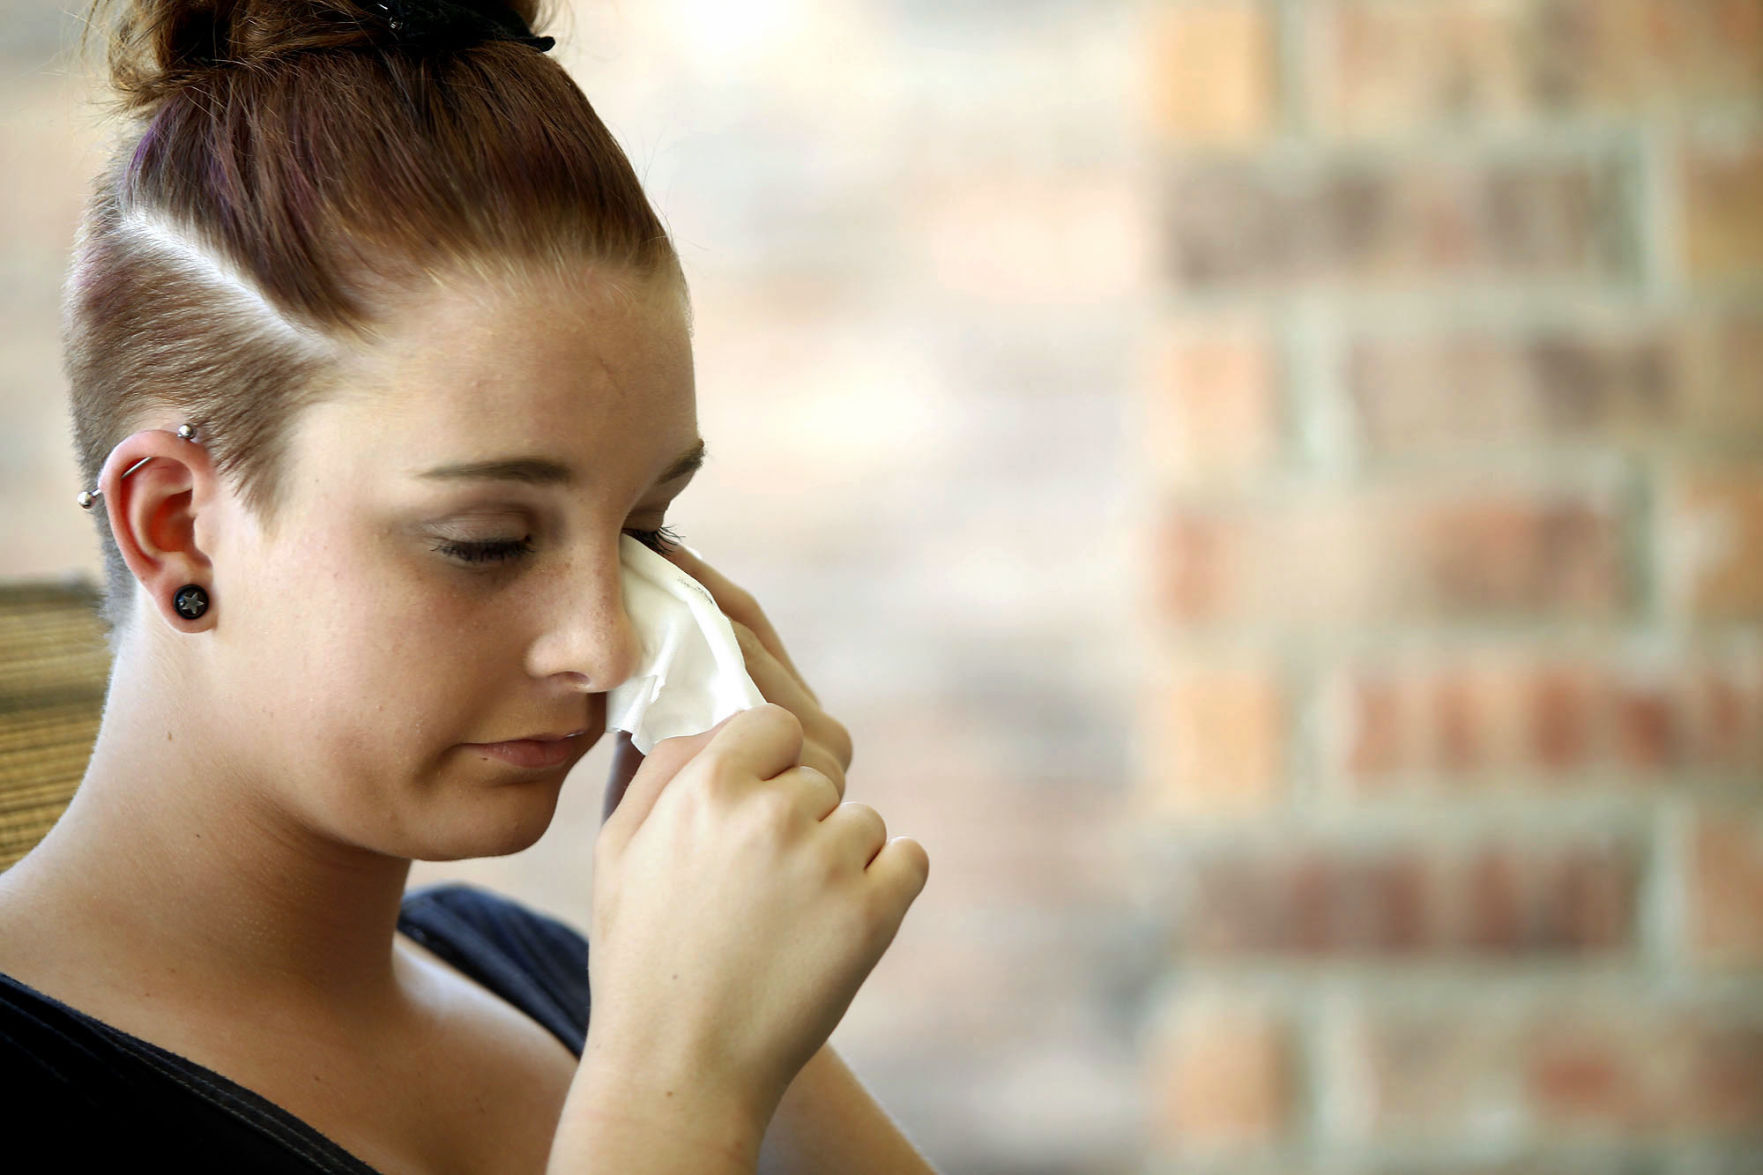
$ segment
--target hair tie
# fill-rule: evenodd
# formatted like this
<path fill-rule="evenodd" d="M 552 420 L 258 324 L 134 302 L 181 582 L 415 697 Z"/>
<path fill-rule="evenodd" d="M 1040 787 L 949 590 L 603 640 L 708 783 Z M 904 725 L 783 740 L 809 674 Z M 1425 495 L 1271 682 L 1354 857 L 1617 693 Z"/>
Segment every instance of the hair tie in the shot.
<path fill-rule="evenodd" d="M 457 0 L 371 0 L 370 7 L 379 11 L 395 43 L 415 48 L 438 49 L 465 49 L 490 40 L 515 40 L 542 52 L 549 51 L 556 42 L 551 36 L 535 36 L 518 15 L 498 0 L 489 0 L 481 5 Z"/>

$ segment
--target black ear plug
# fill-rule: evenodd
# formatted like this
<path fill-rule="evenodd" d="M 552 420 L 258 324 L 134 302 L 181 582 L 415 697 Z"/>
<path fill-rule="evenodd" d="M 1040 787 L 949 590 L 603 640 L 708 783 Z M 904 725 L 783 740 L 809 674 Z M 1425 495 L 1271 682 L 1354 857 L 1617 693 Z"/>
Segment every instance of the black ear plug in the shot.
<path fill-rule="evenodd" d="M 186 619 L 197 619 L 205 613 L 209 604 L 208 596 L 204 588 L 197 584 L 188 584 L 179 589 L 173 600 L 175 610 Z"/>

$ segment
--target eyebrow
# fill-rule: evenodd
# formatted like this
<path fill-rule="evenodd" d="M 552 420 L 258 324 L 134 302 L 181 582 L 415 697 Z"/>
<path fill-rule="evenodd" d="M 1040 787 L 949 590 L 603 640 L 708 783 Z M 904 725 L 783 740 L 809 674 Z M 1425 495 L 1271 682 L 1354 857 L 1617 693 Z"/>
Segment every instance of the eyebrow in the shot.
<path fill-rule="evenodd" d="M 547 458 L 532 456 L 523 456 L 444 465 L 415 474 L 418 478 L 434 480 L 487 480 L 512 481 L 536 485 L 573 486 L 577 481 L 575 471 L 569 466 Z M 664 484 L 696 472 L 705 463 L 707 456 L 706 443 L 700 438 L 695 445 L 684 452 L 656 479 L 656 484 Z"/>

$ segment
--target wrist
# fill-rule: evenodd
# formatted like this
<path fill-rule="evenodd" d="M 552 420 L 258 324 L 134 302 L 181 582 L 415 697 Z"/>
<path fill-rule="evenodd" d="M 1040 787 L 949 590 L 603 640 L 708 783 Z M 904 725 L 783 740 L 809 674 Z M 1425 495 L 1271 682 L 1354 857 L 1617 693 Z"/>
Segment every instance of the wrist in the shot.
<path fill-rule="evenodd" d="M 607 1048 L 591 1033 L 565 1103 L 558 1136 L 576 1132 L 594 1139 L 579 1152 L 609 1156 L 626 1140 L 637 1150 L 652 1155 L 661 1150 L 677 1155 L 681 1171 L 754 1173 L 769 1117 L 747 1092 L 732 1082 L 719 1081 L 703 1066 L 663 1064 L 654 1056 Z"/>

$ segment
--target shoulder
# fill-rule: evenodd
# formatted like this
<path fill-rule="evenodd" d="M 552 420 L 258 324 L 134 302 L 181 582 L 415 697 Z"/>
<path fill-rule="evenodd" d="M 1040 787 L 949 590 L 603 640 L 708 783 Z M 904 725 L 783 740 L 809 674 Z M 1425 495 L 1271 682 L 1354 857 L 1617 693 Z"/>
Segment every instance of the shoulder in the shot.
<path fill-rule="evenodd" d="M 532 908 L 515 899 L 469 883 L 446 882 L 413 889 L 404 895 L 398 928 L 414 941 L 523 1008 L 562 1035 L 579 1038 L 584 1033 L 591 1001 L 588 979 L 589 943 L 584 934 L 565 921 Z"/>
<path fill-rule="evenodd" d="M 589 948 L 586 936 L 567 922 L 532 908 L 515 899 L 469 883 L 450 882 L 421 887 L 405 893 L 399 927 L 420 941 L 440 937 L 455 946 L 491 948 L 514 961 L 554 962 L 573 972 L 586 970 Z"/>
<path fill-rule="evenodd" d="M 539 911 L 515 899 L 470 883 L 444 882 L 407 890 L 402 903 L 402 919 L 420 924 L 453 923 L 502 940 L 536 936 L 548 943 L 580 948 L 585 955 L 587 941 L 583 934 L 567 922 Z"/>

